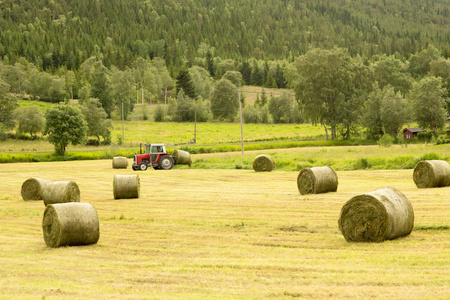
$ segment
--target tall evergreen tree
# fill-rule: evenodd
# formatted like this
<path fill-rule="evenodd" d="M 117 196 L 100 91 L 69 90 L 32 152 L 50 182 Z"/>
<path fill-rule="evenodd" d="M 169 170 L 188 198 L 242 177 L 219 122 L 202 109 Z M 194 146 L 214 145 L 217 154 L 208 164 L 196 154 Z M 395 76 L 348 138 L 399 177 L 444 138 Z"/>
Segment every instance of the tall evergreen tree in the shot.
<path fill-rule="evenodd" d="M 176 79 L 176 88 L 177 94 L 182 90 L 183 90 L 185 95 L 191 98 L 196 98 L 195 88 L 190 75 L 189 70 L 185 67 L 184 67 L 180 70 L 179 74 Z"/>
<path fill-rule="evenodd" d="M 253 63 L 251 75 L 251 79 L 250 81 L 251 85 L 262 86 L 263 82 L 263 76 L 261 71 L 258 65 L 257 61 L 256 61 Z"/>
<path fill-rule="evenodd" d="M 246 85 L 250 85 L 251 83 L 251 78 L 252 70 L 250 65 L 248 61 L 247 60 L 243 62 L 240 67 L 240 71 L 242 75 L 244 81 Z"/>
<path fill-rule="evenodd" d="M 210 50 L 208 50 L 206 54 L 206 68 L 208 71 L 211 77 L 215 77 L 214 71 L 214 67 L 212 55 Z"/>
<path fill-rule="evenodd" d="M 107 72 L 108 71 L 100 61 L 95 64 L 95 70 L 92 77 L 91 94 L 90 96 L 93 98 L 97 98 L 101 103 L 103 108 L 107 114 L 109 119 L 111 116 L 111 114 L 114 108 L 113 98 L 112 91 L 113 93 L 111 81 Z"/>

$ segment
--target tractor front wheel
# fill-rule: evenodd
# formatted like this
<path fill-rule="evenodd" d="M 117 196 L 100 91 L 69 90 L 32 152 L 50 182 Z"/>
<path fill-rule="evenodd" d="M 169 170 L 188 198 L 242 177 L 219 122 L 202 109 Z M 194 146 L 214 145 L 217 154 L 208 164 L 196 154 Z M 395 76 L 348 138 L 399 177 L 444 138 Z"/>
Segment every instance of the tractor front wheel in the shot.
<path fill-rule="evenodd" d="M 139 166 L 139 168 L 142 172 L 143 171 L 147 170 L 147 165 L 145 163 L 141 163 Z"/>
<path fill-rule="evenodd" d="M 173 160 L 170 156 L 166 155 L 162 157 L 161 157 L 159 161 L 159 166 L 161 169 L 168 170 L 172 169 L 173 165 L 174 165 L 174 161 Z"/>

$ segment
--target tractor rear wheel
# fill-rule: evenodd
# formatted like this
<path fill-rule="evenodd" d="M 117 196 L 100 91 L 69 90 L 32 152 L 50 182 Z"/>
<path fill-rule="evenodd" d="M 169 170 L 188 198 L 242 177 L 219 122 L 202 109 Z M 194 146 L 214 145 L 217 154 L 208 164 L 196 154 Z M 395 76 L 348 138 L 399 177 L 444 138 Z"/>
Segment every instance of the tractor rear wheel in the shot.
<path fill-rule="evenodd" d="M 166 155 L 164 155 L 159 159 L 159 163 L 158 163 L 160 168 L 166 170 L 171 170 L 174 164 L 173 160 L 170 156 Z"/>
<path fill-rule="evenodd" d="M 147 165 L 145 163 L 141 163 L 140 165 L 139 163 L 139 168 L 142 172 L 143 171 L 147 170 Z"/>

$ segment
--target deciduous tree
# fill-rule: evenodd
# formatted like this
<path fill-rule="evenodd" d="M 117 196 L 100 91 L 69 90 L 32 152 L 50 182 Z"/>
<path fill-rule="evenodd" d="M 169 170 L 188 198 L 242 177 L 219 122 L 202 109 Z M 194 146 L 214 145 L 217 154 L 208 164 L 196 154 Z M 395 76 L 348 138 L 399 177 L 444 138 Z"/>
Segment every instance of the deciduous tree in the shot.
<path fill-rule="evenodd" d="M 280 96 L 272 96 L 269 101 L 268 107 L 274 123 L 290 123 L 291 112 L 293 107 L 293 99 L 285 93 Z"/>
<path fill-rule="evenodd" d="M 111 120 L 107 119 L 107 115 L 98 99 L 94 98 L 90 98 L 81 106 L 81 111 L 86 121 L 87 127 L 87 136 L 93 136 L 97 138 L 99 145 L 100 143 L 100 137 L 103 137 L 105 141 L 110 141 L 110 130 L 112 126 Z"/>
<path fill-rule="evenodd" d="M 226 79 L 222 79 L 217 81 L 214 87 L 211 99 L 211 110 L 215 118 L 225 119 L 229 120 L 233 120 L 239 108 L 239 100 L 237 87 L 230 81 Z"/>
<path fill-rule="evenodd" d="M 0 78 L 0 139 L 4 139 L 5 132 L 11 129 L 15 126 L 15 121 L 13 116 L 13 112 L 18 106 L 17 101 L 14 97 L 10 95 L 10 85 L 8 84 Z"/>
<path fill-rule="evenodd" d="M 407 122 L 409 118 L 408 114 L 407 103 L 406 101 L 399 92 L 396 93 L 393 87 L 387 86 L 383 91 L 383 98 L 381 99 L 380 116 L 382 124 L 384 129 L 384 133 L 395 137 L 401 129 L 403 125 Z"/>
<path fill-rule="evenodd" d="M 447 116 L 445 99 L 446 89 L 442 87 L 442 79 L 434 76 L 429 76 L 413 84 L 413 86 L 410 97 L 412 105 L 414 118 L 422 128 L 429 128 L 435 131 L 438 129 L 443 127 Z"/>
<path fill-rule="evenodd" d="M 44 128 L 45 122 L 45 118 L 38 106 L 34 105 L 29 106 L 24 106 L 17 108 L 14 112 L 14 116 L 18 123 L 17 131 L 20 133 L 29 133 L 33 139 L 37 133 L 41 132 Z"/>
<path fill-rule="evenodd" d="M 76 145 L 84 143 L 86 139 L 87 127 L 84 117 L 79 108 L 73 105 L 67 104 L 58 104 L 47 110 L 46 115 L 45 113 L 46 121 L 45 134 L 47 134 L 50 143 L 54 144 L 56 153 L 60 155 L 65 155 L 68 144 Z"/>
<path fill-rule="evenodd" d="M 110 119 L 114 106 L 112 94 L 112 85 L 110 77 L 108 73 L 108 69 L 99 61 L 94 64 L 95 70 L 92 75 L 91 91 L 90 96 L 99 100 L 108 116 Z"/>
<path fill-rule="evenodd" d="M 374 80 L 377 81 L 380 89 L 383 89 L 385 86 L 390 85 L 394 88 L 395 92 L 401 92 L 404 97 L 408 93 L 412 86 L 412 79 L 408 72 L 408 65 L 397 58 L 393 56 L 386 56 L 384 55 L 380 57 L 371 66 L 373 72 Z"/>
<path fill-rule="evenodd" d="M 296 59 L 295 64 L 297 71 L 297 75 L 293 83 L 293 85 L 297 100 L 305 114 L 313 123 L 319 123 L 323 125 L 328 138 L 328 126 L 331 130 L 331 139 L 336 138 L 336 129 L 338 124 L 344 124 L 345 119 L 345 125 L 348 129 L 353 122 L 356 122 L 357 114 L 354 113 L 361 109 L 358 100 L 360 96 L 358 92 L 361 78 L 356 78 L 356 73 L 352 59 L 346 50 L 337 48 L 332 50 L 325 50 L 315 49 L 310 51 Z M 352 110 L 349 115 L 348 109 Z"/>

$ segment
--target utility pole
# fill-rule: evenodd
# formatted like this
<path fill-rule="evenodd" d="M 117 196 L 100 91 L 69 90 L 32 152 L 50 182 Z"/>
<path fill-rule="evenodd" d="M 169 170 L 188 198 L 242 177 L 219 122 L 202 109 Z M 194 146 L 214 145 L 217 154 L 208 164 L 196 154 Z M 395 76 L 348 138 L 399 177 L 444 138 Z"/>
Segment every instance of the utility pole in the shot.
<path fill-rule="evenodd" d="M 239 88 L 238 89 L 238 98 L 239 104 L 240 116 L 240 120 L 241 138 L 241 149 L 243 155 L 244 153 L 243 134 L 243 126 L 242 109 L 241 96 Z"/>
<path fill-rule="evenodd" d="M 136 104 L 139 104 L 139 83 L 137 83 L 136 86 Z"/>
<path fill-rule="evenodd" d="M 194 136 L 194 143 L 196 143 L 196 133 L 197 117 L 197 102 L 195 105 L 195 115 L 194 113 L 195 121 Z"/>
<path fill-rule="evenodd" d="M 124 105 L 122 100 L 122 143 L 124 143 Z"/>

